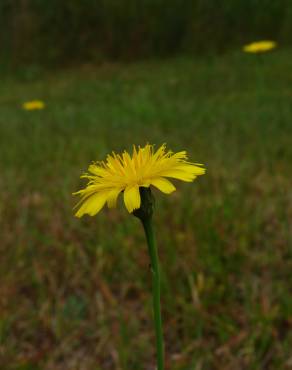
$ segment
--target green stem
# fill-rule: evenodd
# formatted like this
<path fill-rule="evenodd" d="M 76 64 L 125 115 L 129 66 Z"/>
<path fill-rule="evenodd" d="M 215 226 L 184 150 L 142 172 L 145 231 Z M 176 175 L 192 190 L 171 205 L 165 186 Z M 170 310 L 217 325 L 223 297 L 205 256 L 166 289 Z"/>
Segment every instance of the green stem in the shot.
<path fill-rule="evenodd" d="M 160 276 L 159 261 L 156 243 L 153 228 L 151 216 L 145 218 L 141 220 L 143 225 L 147 241 L 149 254 L 151 261 L 152 284 L 153 290 L 153 306 L 155 326 L 156 338 L 157 360 L 157 370 L 164 370 L 164 348 L 163 344 L 162 321 L 161 317 L 160 296 Z"/>

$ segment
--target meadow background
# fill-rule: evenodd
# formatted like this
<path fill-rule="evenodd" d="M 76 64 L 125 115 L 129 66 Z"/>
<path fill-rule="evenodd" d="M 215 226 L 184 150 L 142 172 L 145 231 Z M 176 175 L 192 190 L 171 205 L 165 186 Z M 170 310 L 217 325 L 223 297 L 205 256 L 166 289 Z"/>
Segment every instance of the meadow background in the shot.
<path fill-rule="evenodd" d="M 292 4 L 288 1 L 205 1 L 84 1 L 3 0 L 0 5 L 0 77 L 0 370 L 153 370 L 155 361 L 149 264 L 143 232 L 138 220 L 128 215 L 122 204 L 118 209 L 102 211 L 97 217 L 74 219 L 72 209 L 76 201 L 70 194 L 84 183 L 78 178 L 91 161 L 101 159 L 110 151 L 131 150 L 132 144 L 165 143 L 174 150 L 187 149 L 192 160 L 206 164 L 207 174 L 191 185 L 179 183 L 172 197 L 157 193 L 155 218 L 162 272 L 162 305 L 165 331 L 167 370 L 292 370 L 292 229 L 292 144 Z M 267 38 L 279 41 L 279 47 L 271 53 L 260 55 L 246 55 L 240 50 L 246 42 Z M 24 111 L 21 103 L 34 99 L 44 100 L 46 109 L 38 111 Z"/>

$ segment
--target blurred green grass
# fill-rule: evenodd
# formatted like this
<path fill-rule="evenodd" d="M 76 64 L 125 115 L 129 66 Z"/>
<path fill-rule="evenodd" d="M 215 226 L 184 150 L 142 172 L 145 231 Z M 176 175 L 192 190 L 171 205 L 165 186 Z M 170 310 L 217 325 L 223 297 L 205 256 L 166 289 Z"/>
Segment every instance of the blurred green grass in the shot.
<path fill-rule="evenodd" d="M 291 367 L 292 326 L 291 271 L 292 209 L 291 176 L 292 146 L 292 99 L 291 50 L 283 50 L 259 57 L 239 54 L 197 59 L 181 58 L 128 65 L 108 64 L 97 67 L 88 65 L 81 68 L 50 73 L 23 71 L 15 76 L 4 76 L 0 87 L 0 214 L 1 236 L 0 285 L 0 363 L 3 370 L 47 370 L 154 369 L 154 335 L 151 317 L 151 281 L 149 273 L 147 251 L 142 230 L 137 220 L 129 216 L 122 206 L 115 210 L 105 210 L 95 218 L 74 219 L 72 211 L 75 201 L 70 194 L 81 186 L 80 175 L 91 161 L 101 159 L 111 150 L 131 149 L 132 144 L 165 143 L 174 150 L 187 149 L 192 160 L 206 164 L 207 174 L 193 184 L 179 184 L 177 192 L 172 196 L 157 195 L 155 215 L 163 277 L 162 288 L 167 360 L 167 368 L 174 370 L 225 369 L 285 369 Z M 21 110 L 21 102 L 36 98 L 45 100 L 47 107 L 42 111 L 28 112 Z"/>

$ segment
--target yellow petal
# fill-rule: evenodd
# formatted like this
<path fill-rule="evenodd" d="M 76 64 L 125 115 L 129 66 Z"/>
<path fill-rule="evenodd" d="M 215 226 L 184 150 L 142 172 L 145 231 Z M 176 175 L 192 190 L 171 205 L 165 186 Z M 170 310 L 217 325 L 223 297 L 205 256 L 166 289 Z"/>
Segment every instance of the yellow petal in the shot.
<path fill-rule="evenodd" d="M 179 164 L 175 169 L 183 171 L 194 174 L 195 175 L 201 175 L 205 173 L 205 168 L 202 167 L 198 165 L 192 164 Z"/>
<path fill-rule="evenodd" d="M 188 182 L 192 182 L 197 176 L 191 173 L 188 173 L 184 171 L 178 170 L 167 170 L 169 171 L 165 171 L 160 175 L 167 177 L 174 178 L 183 181 Z"/>
<path fill-rule="evenodd" d="M 175 186 L 168 180 L 164 178 L 160 177 L 158 178 L 154 178 L 156 179 L 151 180 L 151 184 L 157 188 L 162 192 L 166 194 L 169 194 L 176 190 Z"/>
<path fill-rule="evenodd" d="M 183 160 L 187 159 L 187 155 L 186 151 L 179 151 L 181 152 L 174 153 L 172 156 L 173 160 L 174 158 L 177 159 Z"/>
<path fill-rule="evenodd" d="M 118 189 L 113 189 L 110 191 L 109 192 L 107 198 L 107 204 L 109 208 L 115 208 L 116 206 L 118 196 L 120 193 L 122 189 L 120 188 L 116 188 Z"/>
<path fill-rule="evenodd" d="M 86 194 L 90 195 L 91 192 L 92 194 L 96 192 L 98 188 L 98 186 L 96 185 L 90 185 L 85 188 L 73 193 L 73 195 L 82 195 L 82 196 Z"/>
<path fill-rule="evenodd" d="M 97 164 L 92 164 L 88 167 L 88 171 L 93 174 L 97 176 L 103 176 L 107 174 L 106 170 L 105 169 L 101 167 L 96 165 Z"/>
<path fill-rule="evenodd" d="M 166 150 L 166 144 L 162 144 L 156 151 L 157 152 L 154 152 L 153 156 L 153 160 L 155 160 L 160 157 L 164 155 Z"/>
<path fill-rule="evenodd" d="M 84 214 L 88 214 L 92 216 L 96 215 L 103 207 L 107 199 L 108 192 L 99 192 L 87 198 L 76 213 L 75 216 L 79 218 L 83 216 Z"/>
<path fill-rule="evenodd" d="M 193 181 L 196 177 L 205 173 L 205 168 L 199 167 L 194 165 L 190 165 L 185 164 L 177 166 L 170 170 L 166 170 L 161 172 L 161 176 L 165 177 L 169 177 L 181 180 L 182 181 L 189 182 Z"/>
<path fill-rule="evenodd" d="M 134 186 L 129 186 L 125 189 L 124 194 L 124 202 L 127 209 L 131 214 L 135 209 L 136 209 L 140 208 L 141 200 L 139 190 L 139 186 L 137 185 L 132 185 Z"/>

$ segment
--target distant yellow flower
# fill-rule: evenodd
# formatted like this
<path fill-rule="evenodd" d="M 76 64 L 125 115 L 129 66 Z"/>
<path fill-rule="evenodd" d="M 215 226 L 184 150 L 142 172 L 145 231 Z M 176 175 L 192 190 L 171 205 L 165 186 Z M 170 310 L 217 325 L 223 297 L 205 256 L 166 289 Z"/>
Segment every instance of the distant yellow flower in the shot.
<path fill-rule="evenodd" d="M 265 40 L 264 41 L 254 42 L 244 46 L 243 49 L 244 52 L 249 53 L 263 53 L 269 51 L 273 49 L 277 46 L 277 43 L 273 41 Z"/>
<path fill-rule="evenodd" d="M 75 193 L 81 196 L 81 199 L 77 206 L 81 205 L 75 216 L 80 217 L 86 214 L 93 216 L 99 212 L 107 202 L 109 209 L 116 206 L 117 199 L 120 193 L 124 192 L 123 197 L 126 208 L 131 213 L 136 209 L 140 208 L 141 200 L 139 188 L 154 186 L 164 193 L 169 194 L 175 190 L 175 187 L 166 177 L 177 179 L 188 182 L 192 182 L 196 177 L 205 173 L 205 169 L 200 164 L 188 162 L 186 151 L 174 153 L 166 149 L 165 144 L 155 151 L 153 145 L 147 144 L 144 148 L 134 146 L 132 156 L 125 151 L 120 155 L 113 153 L 107 156 L 106 161 L 98 162 L 91 164 L 88 169 L 89 173 L 80 176 L 89 180 L 87 186 L 83 189 Z"/>
<path fill-rule="evenodd" d="M 33 110 L 41 110 L 45 108 L 45 103 L 43 101 L 37 100 L 33 100 L 35 101 L 24 102 L 22 106 L 24 110 L 30 111 Z"/>

